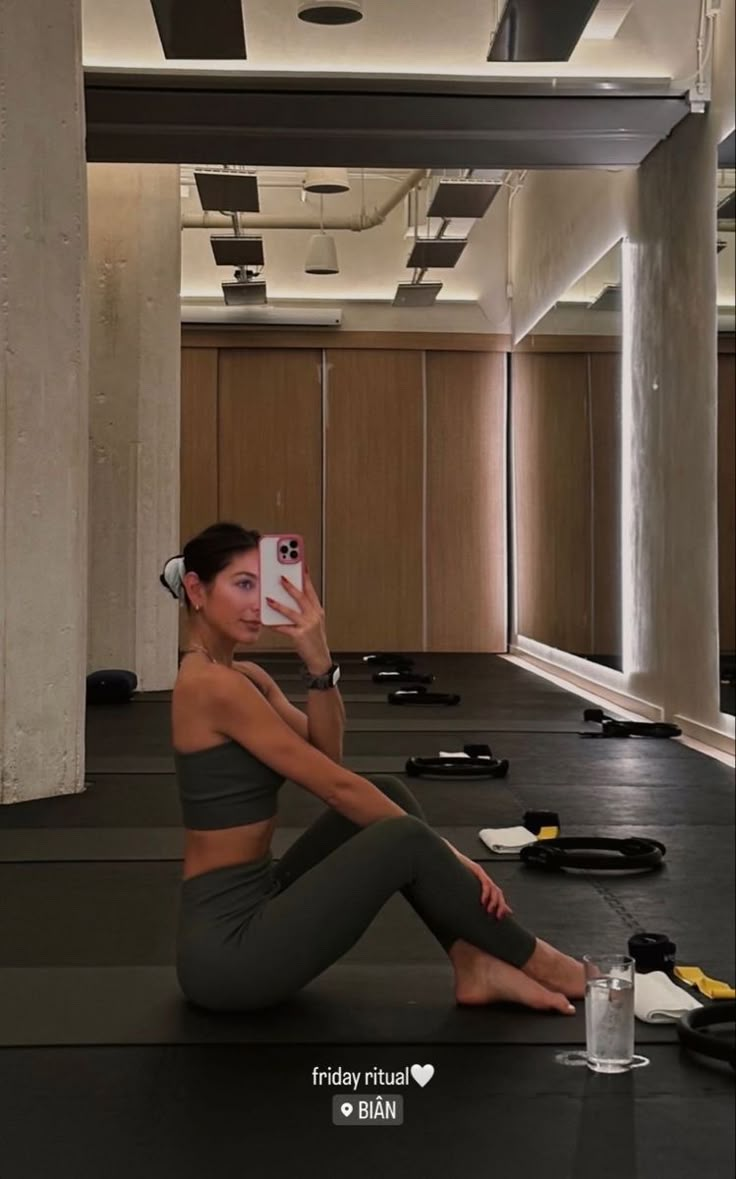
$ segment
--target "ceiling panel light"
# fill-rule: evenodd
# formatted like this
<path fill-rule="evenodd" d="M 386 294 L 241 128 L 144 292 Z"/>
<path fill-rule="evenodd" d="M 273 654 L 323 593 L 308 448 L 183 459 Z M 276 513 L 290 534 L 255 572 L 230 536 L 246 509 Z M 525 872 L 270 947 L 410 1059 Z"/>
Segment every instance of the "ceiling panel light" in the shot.
<path fill-rule="evenodd" d="M 624 21 L 633 7 L 633 0 L 600 0 L 585 29 L 584 36 L 586 40 L 613 40 L 617 35 Z"/>
<path fill-rule="evenodd" d="M 215 4 L 204 4 L 199 0 L 150 0 L 164 54 L 167 59 L 225 60 L 246 58 L 246 51 L 242 4 L 241 0 L 220 0 Z"/>
<path fill-rule="evenodd" d="M 439 282 L 432 283 L 399 283 L 393 301 L 393 306 L 402 307 L 425 307 L 433 304 L 442 288 L 443 284 Z"/>
<path fill-rule="evenodd" d="M 410 222 L 404 234 L 404 239 L 432 239 L 437 237 L 442 229 L 442 240 L 466 240 L 475 225 L 475 219 L 463 218 L 455 218 L 445 222 L 440 218 L 433 218 L 426 222 L 420 222 L 416 226 Z"/>
<path fill-rule="evenodd" d="M 334 238 L 324 233 L 318 233 L 310 237 L 307 252 L 304 269 L 306 273 L 322 275 L 339 273 L 336 248 Z"/>
<path fill-rule="evenodd" d="M 606 311 L 613 312 L 622 310 L 621 286 L 617 284 L 605 285 L 595 300 L 589 304 L 589 309 L 596 311 Z"/>
<path fill-rule="evenodd" d="M 230 306 L 248 306 L 266 304 L 266 282 L 250 280 L 243 282 L 222 283 L 222 287 L 225 303 Z"/>
<path fill-rule="evenodd" d="M 260 212 L 257 178 L 255 175 L 235 172 L 195 172 L 194 177 L 203 211 L 244 212 Z"/>
<path fill-rule="evenodd" d="M 467 243 L 466 241 L 438 239 L 416 241 L 407 262 L 407 266 L 421 269 L 440 268 L 450 268 L 455 266 Z"/>
<path fill-rule="evenodd" d="M 717 211 L 718 221 L 731 221 L 736 219 L 736 192 L 732 192 L 719 203 Z"/>
<path fill-rule="evenodd" d="M 732 131 L 718 146 L 718 167 L 721 169 L 732 169 L 736 167 L 736 131 Z"/>
<path fill-rule="evenodd" d="M 350 185 L 347 170 L 343 168 L 311 168 L 306 171 L 303 186 L 306 191 L 322 194 L 331 194 L 350 191 Z"/>
<path fill-rule="evenodd" d="M 264 266 L 263 241 L 261 237 L 254 237 L 227 235 L 223 236 L 213 235 L 210 240 L 216 264 L 232 266 Z"/>
<path fill-rule="evenodd" d="M 446 219 L 457 218 L 467 218 L 478 219 L 482 218 L 500 189 L 501 185 L 482 181 L 442 179 L 439 184 L 428 210 L 428 216 Z"/>
<path fill-rule="evenodd" d="M 508 62 L 519 61 L 568 61 L 578 43 L 597 4 L 597 0 L 567 0 L 563 3 L 552 3 L 548 0 L 508 0 L 492 41 L 487 60 Z"/>
<path fill-rule="evenodd" d="M 363 16 L 361 0 L 304 0 L 299 6 L 298 13 L 298 18 L 304 22 L 321 25 L 342 25 L 355 23 L 361 20 Z"/>

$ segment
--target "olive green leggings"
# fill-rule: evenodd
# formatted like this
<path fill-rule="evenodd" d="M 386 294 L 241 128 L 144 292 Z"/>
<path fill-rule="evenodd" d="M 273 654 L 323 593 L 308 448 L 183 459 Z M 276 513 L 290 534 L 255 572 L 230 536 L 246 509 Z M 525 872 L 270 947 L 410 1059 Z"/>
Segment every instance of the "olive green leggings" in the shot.
<path fill-rule="evenodd" d="M 373 784 L 407 812 L 406 816 L 388 817 L 361 828 L 332 809 L 319 816 L 275 864 L 270 854 L 259 861 L 220 868 L 182 881 L 177 936 L 177 977 L 182 991 L 193 1003 L 216 1011 L 246 1011 L 271 1006 L 288 998 L 344 955 L 355 944 L 387 900 L 399 890 L 446 951 L 460 938 L 519 968 L 531 957 L 536 938 L 508 916 L 498 919 L 481 906 L 481 884 L 429 825 L 419 803 L 400 779 L 386 775 L 369 776 Z"/>

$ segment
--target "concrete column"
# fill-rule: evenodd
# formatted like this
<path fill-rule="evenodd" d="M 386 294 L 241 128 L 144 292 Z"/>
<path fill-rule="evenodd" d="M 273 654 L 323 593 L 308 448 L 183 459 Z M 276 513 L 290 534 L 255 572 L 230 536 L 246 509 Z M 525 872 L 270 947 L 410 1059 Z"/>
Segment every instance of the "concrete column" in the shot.
<path fill-rule="evenodd" d="M 630 588 L 629 600 L 624 602 L 625 662 L 633 692 L 664 707 L 665 719 L 687 718 L 707 727 L 719 728 L 716 428 L 717 420 L 716 125 L 708 115 L 691 115 L 641 164 L 624 271 L 624 306 L 629 306 L 630 355 L 624 357 L 624 371 L 629 373 L 629 421 L 623 441 L 630 501 L 624 516 L 624 552 L 629 554 L 625 582 Z"/>
<path fill-rule="evenodd" d="M 83 789 L 87 612 L 87 487 L 88 471 L 86 175 L 84 157 L 84 111 L 81 64 L 81 0 L 0 0 L 0 805 Z"/>
<path fill-rule="evenodd" d="M 163 561 L 179 547 L 180 334 L 180 191 L 178 166 L 91 164 L 88 170 L 90 239 L 90 458 L 89 669 L 127 668 L 137 673 L 140 691 L 170 688 L 176 675 L 179 610 L 157 581 Z"/>

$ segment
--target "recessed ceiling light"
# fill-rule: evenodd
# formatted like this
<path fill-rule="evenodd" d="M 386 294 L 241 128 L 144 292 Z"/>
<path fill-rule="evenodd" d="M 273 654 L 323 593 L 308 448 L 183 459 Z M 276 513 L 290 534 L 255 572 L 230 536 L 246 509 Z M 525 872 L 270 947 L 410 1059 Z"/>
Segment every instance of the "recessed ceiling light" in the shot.
<path fill-rule="evenodd" d="M 298 15 L 299 19 L 308 23 L 323 25 L 342 25 L 355 23 L 361 20 L 363 16 L 361 0 L 303 0 L 298 9 Z"/>

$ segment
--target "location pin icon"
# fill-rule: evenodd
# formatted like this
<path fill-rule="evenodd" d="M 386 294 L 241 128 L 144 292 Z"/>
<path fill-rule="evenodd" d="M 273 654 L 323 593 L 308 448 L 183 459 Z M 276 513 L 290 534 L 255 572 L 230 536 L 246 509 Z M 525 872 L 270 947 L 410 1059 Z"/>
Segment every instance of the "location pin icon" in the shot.
<path fill-rule="evenodd" d="M 345 1101 L 340 1108 L 341 1112 L 344 1117 L 349 1117 L 353 1111 L 353 1107 L 351 1103 Z"/>

